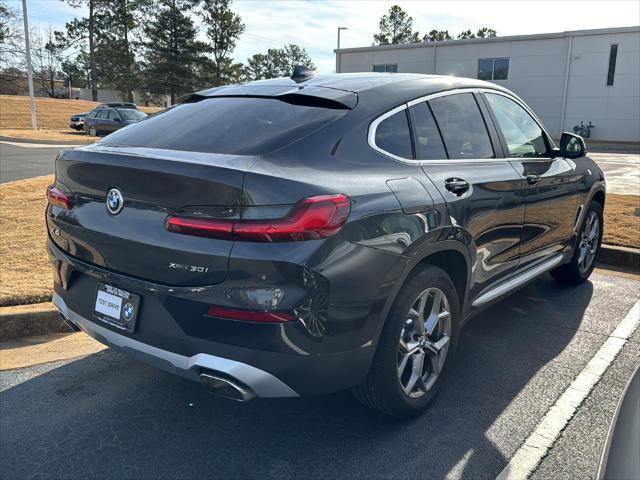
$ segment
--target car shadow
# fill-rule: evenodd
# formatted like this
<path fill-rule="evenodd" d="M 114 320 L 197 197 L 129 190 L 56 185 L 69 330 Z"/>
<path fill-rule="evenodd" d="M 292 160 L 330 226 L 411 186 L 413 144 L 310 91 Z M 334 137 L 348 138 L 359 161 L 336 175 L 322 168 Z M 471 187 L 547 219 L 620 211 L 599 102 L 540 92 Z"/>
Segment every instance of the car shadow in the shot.
<path fill-rule="evenodd" d="M 411 421 L 395 421 L 362 408 L 348 392 L 303 399 L 264 399 L 242 404 L 212 397 L 199 385 L 137 363 L 117 352 L 106 351 L 61 366 L 0 393 L 0 470 L 5 478 L 43 477 L 50 478 L 388 478 L 444 478 L 448 473 L 465 478 L 494 478 L 564 386 L 545 384 L 549 375 L 571 377 L 575 374 L 549 363 L 565 350 L 574 337 L 593 294 L 591 282 L 572 288 L 560 287 L 546 276 L 474 318 L 461 332 L 458 355 L 436 401 L 424 415 Z M 549 369 L 548 374 L 536 376 L 541 369 Z"/>

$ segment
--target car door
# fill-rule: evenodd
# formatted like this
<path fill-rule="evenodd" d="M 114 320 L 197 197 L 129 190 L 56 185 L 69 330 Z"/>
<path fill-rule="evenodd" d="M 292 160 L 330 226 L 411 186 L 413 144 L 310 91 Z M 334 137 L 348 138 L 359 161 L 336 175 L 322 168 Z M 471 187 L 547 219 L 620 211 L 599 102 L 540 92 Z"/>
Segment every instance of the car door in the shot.
<path fill-rule="evenodd" d="M 102 133 L 107 133 L 107 127 L 106 123 L 107 113 L 107 109 L 103 108 L 97 112 L 95 119 L 95 127 L 97 132 Z"/>
<path fill-rule="evenodd" d="M 107 112 L 107 117 L 105 121 L 105 131 L 109 133 L 116 131 L 120 126 L 120 117 L 118 113 L 115 109 L 109 109 Z"/>
<path fill-rule="evenodd" d="M 458 91 L 439 94 L 409 103 L 415 129 L 414 136 L 424 172 L 432 181 L 446 201 L 449 218 L 460 239 L 468 243 L 473 261 L 469 297 L 471 301 L 512 274 L 517 267 L 524 210 L 522 195 L 523 179 L 504 156 L 497 134 L 489 118 L 485 107 L 473 91 Z M 429 138 L 438 134 L 442 137 L 444 148 L 441 159 L 426 159 L 438 144 Z"/>
<path fill-rule="evenodd" d="M 96 120 L 97 116 L 101 109 L 97 108 L 88 113 L 85 118 L 85 123 L 84 128 L 85 132 L 88 131 L 89 127 L 92 125 L 96 126 Z"/>
<path fill-rule="evenodd" d="M 490 109 L 509 160 L 525 181 L 524 197 L 525 205 L 525 215 L 522 236 L 520 269 L 524 269 L 555 254 L 570 246 L 577 214 L 578 200 L 577 189 L 579 178 L 573 161 L 552 155 L 554 145 L 539 122 L 525 105 L 515 98 L 505 93 L 486 91 L 482 95 Z"/>

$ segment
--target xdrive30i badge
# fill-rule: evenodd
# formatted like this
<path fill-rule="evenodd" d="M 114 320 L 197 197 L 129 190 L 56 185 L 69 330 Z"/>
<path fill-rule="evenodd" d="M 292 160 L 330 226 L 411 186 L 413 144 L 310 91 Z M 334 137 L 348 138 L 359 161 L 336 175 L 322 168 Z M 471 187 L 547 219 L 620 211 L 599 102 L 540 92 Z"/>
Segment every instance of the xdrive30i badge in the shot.
<path fill-rule="evenodd" d="M 116 188 L 111 188 L 107 194 L 106 205 L 109 212 L 114 215 L 118 214 L 122 209 L 124 205 L 124 199 L 123 195 L 120 190 Z"/>

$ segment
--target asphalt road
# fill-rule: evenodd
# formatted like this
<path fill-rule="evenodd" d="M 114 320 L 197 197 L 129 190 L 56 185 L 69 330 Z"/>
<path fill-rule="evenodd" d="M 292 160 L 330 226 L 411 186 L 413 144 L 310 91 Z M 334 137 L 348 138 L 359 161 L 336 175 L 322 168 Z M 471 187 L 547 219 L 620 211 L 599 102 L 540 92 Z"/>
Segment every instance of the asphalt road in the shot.
<path fill-rule="evenodd" d="M 495 478 L 552 405 L 594 355 L 640 296 L 639 279 L 598 269 L 590 282 L 577 287 L 561 287 L 545 276 L 473 319 L 463 331 L 454 367 L 439 396 L 428 412 L 413 421 L 396 422 L 363 409 L 347 392 L 314 398 L 253 401 L 243 405 L 211 396 L 199 385 L 132 361 L 124 355 L 108 350 L 85 358 L 0 373 L 0 471 L 4 479 L 43 478 L 110 479 L 179 478 L 474 478 Z M 534 474 L 532 478 L 591 478 L 595 475 L 609 425 L 619 396 L 640 359 L 640 332 L 638 328 L 580 408 Z"/>
<path fill-rule="evenodd" d="M 17 146 L 11 143 L 0 141 L 0 183 L 24 179 L 44 175 L 54 174 L 54 161 L 61 148 L 47 148 L 41 145 L 32 145 L 28 147 L 21 146 Z"/>
<path fill-rule="evenodd" d="M 69 147 L 59 146 L 55 148 L 46 148 L 46 144 L 28 144 L 17 142 L 8 143 L 0 140 L 0 182 L 6 182 L 54 173 L 54 160 L 60 149 Z M 640 194 L 640 155 L 631 153 L 590 153 L 591 157 L 598 162 L 605 173 L 609 192 L 625 194 Z"/>

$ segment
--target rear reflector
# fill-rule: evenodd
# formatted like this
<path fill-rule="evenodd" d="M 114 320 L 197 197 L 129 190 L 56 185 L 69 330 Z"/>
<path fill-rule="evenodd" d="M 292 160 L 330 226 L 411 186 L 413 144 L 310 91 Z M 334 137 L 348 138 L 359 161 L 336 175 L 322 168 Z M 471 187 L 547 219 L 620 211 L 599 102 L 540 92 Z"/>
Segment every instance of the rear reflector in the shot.
<path fill-rule="evenodd" d="M 48 200 L 51 204 L 62 208 L 68 210 L 72 209 L 75 205 L 75 200 L 73 196 L 66 194 L 59 189 L 53 185 L 49 185 L 47 189 L 47 196 Z"/>
<path fill-rule="evenodd" d="M 239 310 L 220 307 L 212 306 L 207 309 L 207 315 L 215 317 L 252 322 L 273 323 L 282 323 L 296 320 L 296 317 L 288 313 L 282 312 L 270 312 L 246 310 Z"/>
<path fill-rule="evenodd" d="M 212 238 L 243 241 L 264 242 L 299 241 L 326 238 L 336 234 L 345 223 L 350 213 L 350 200 L 346 195 L 335 195 L 317 196 L 304 199 L 298 202 L 284 218 L 267 220 L 253 219 L 238 220 L 203 218 L 192 218 L 170 215 L 165 222 L 166 229 L 172 232 Z"/>

